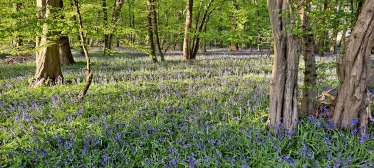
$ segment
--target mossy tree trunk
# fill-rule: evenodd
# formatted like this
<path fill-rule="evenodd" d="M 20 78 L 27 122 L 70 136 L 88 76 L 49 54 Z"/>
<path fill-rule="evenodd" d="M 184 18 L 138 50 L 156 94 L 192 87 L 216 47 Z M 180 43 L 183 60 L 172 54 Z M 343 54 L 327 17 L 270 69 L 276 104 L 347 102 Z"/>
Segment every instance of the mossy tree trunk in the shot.
<path fill-rule="evenodd" d="M 367 133 L 368 121 L 371 116 L 370 107 L 371 102 L 368 88 L 374 81 L 374 69 L 370 67 L 371 48 L 374 41 L 374 9 L 373 11 L 374 1 L 370 0 L 364 4 L 351 34 L 348 39 L 345 50 L 346 51 L 338 67 L 338 73 L 339 79 L 343 82 L 340 87 L 337 98 L 337 102 L 332 120 L 332 122 L 342 129 L 350 129 L 359 126 L 361 133 Z"/>
<path fill-rule="evenodd" d="M 296 129 L 298 120 L 297 89 L 298 66 L 300 53 L 299 48 L 300 43 L 298 37 L 289 31 L 293 27 L 295 18 L 285 16 L 293 16 L 291 12 L 293 12 L 292 4 L 287 0 L 267 0 L 274 40 L 274 61 L 270 83 L 270 108 L 269 117 L 267 123 L 268 127 L 272 130 L 280 129 L 282 126 L 289 131 Z"/>
<path fill-rule="evenodd" d="M 30 82 L 30 86 L 35 87 L 43 85 L 48 85 L 55 84 L 59 78 L 62 80 L 63 76 L 61 71 L 59 53 L 58 40 L 57 36 L 58 32 L 50 30 L 50 25 L 43 24 L 43 32 L 41 37 L 37 37 L 36 41 L 37 47 L 40 47 L 39 51 L 36 54 L 36 72 L 34 76 Z M 59 8 L 61 3 L 59 2 L 62 0 L 37 0 L 37 5 L 40 10 L 39 16 L 41 19 L 50 17 L 57 11 L 52 8 Z"/>

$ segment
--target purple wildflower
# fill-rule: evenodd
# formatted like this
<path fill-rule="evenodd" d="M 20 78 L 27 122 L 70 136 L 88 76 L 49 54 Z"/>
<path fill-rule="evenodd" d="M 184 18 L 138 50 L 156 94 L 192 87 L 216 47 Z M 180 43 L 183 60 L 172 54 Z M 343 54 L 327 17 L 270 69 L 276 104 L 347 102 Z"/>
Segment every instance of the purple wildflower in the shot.
<path fill-rule="evenodd" d="M 354 126 L 358 124 L 359 120 L 357 117 L 356 119 L 354 119 L 350 122 L 351 126 Z"/>
<path fill-rule="evenodd" d="M 105 153 L 104 156 L 103 160 L 101 161 L 101 165 L 104 166 L 106 166 L 108 162 L 109 158 L 108 154 Z M 104 152 L 105 152 L 105 151 L 104 150 Z"/>
<path fill-rule="evenodd" d="M 46 156 L 48 154 L 43 148 L 41 151 L 41 155 L 44 156 Z"/>
<path fill-rule="evenodd" d="M 327 137 L 324 139 L 327 144 L 330 144 L 331 142 L 329 138 Z"/>

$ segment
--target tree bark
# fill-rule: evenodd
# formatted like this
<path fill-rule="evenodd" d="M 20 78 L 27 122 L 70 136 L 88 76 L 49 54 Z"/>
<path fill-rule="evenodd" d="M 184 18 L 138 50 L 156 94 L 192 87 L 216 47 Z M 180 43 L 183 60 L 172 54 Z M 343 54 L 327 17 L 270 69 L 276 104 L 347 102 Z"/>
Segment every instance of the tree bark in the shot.
<path fill-rule="evenodd" d="M 116 30 L 117 25 L 120 19 L 120 14 L 123 4 L 124 0 L 115 0 L 114 5 L 114 7 L 112 17 L 112 22 L 109 33 L 108 45 L 110 49 L 111 49 L 114 33 Z"/>
<path fill-rule="evenodd" d="M 158 62 L 157 59 L 155 52 L 156 48 L 155 47 L 154 39 L 153 35 L 154 36 L 152 20 L 152 0 L 147 0 L 147 16 L 148 32 L 149 44 L 151 48 L 150 55 L 152 59 L 153 62 Z"/>
<path fill-rule="evenodd" d="M 127 3 L 125 3 L 129 6 L 127 6 L 128 8 L 128 12 L 127 10 L 128 14 L 129 26 L 131 29 L 135 29 L 135 16 L 134 11 L 130 10 L 134 8 L 133 6 L 135 2 L 134 0 L 127 0 Z M 135 36 L 133 32 L 130 32 L 129 38 L 131 43 L 135 43 Z"/>
<path fill-rule="evenodd" d="M 230 51 L 238 51 L 239 48 L 237 43 L 236 43 L 234 39 L 236 32 L 237 27 L 237 23 L 236 14 L 239 9 L 239 8 L 238 4 L 236 0 L 232 0 L 233 10 L 231 18 L 231 31 L 232 39 L 230 43 Z"/>
<path fill-rule="evenodd" d="M 315 88 L 316 88 L 316 79 L 317 75 L 316 70 L 314 50 L 314 35 L 310 32 L 312 32 L 310 22 L 309 12 L 311 11 L 311 6 L 310 4 L 311 0 L 305 0 L 299 10 L 301 21 L 302 19 L 302 51 L 304 59 L 305 68 L 304 75 L 304 86 L 302 92 L 302 99 L 300 111 L 300 115 L 315 115 L 315 104 L 314 102 L 317 95 Z"/>
<path fill-rule="evenodd" d="M 267 0 L 270 15 L 270 19 L 272 27 L 274 40 L 274 61 L 270 83 L 270 108 L 269 117 L 267 123 L 268 127 L 272 130 L 280 129 L 282 126 L 289 131 L 296 129 L 298 120 L 297 93 L 297 87 L 298 67 L 300 51 L 299 50 L 299 40 L 297 36 L 288 31 L 294 24 L 293 22 L 296 18 L 282 17 L 279 16 L 294 16 L 290 13 L 285 12 L 293 12 L 293 8 L 288 0 Z"/>
<path fill-rule="evenodd" d="M 60 61 L 61 65 L 71 65 L 75 64 L 74 58 L 73 58 L 69 41 L 69 38 L 66 36 L 60 36 L 59 41 L 59 49 Z"/>
<path fill-rule="evenodd" d="M 190 60 L 191 58 L 191 37 L 192 19 L 192 14 L 193 4 L 193 0 L 187 0 L 186 13 L 185 31 L 184 34 L 183 50 L 183 54 L 184 60 Z"/>
<path fill-rule="evenodd" d="M 257 16 L 256 20 L 258 28 L 257 26 L 257 35 L 258 33 L 257 40 L 257 51 L 261 52 L 261 42 L 262 44 L 261 35 L 261 29 L 260 20 L 261 16 L 260 18 L 260 12 L 258 8 L 257 11 Z M 255 1 L 255 5 L 258 5 L 258 1 L 256 0 Z"/>
<path fill-rule="evenodd" d="M 325 46 L 326 42 L 325 42 L 328 36 L 328 30 L 324 30 L 319 33 L 318 34 L 319 39 L 317 44 L 315 48 L 315 53 L 317 53 L 322 57 L 324 56 Z M 325 12 L 327 12 L 329 9 L 329 7 L 328 7 L 331 1 L 332 0 L 325 0 L 322 7 L 324 7 L 321 9 Z M 325 15 L 323 18 L 322 23 L 323 25 L 327 24 L 329 18 Z"/>
<path fill-rule="evenodd" d="M 92 82 L 93 76 L 93 74 L 91 70 L 90 62 L 90 58 L 85 44 L 86 42 L 86 35 L 84 35 L 83 28 L 82 18 L 81 16 L 79 4 L 78 0 L 74 0 L 78 17 L 79 29 L 79 34 L 81 38 L 81 45 L 83 49 L 84 54 L 86 58 L 86 82 L 84 87 L 77 97 L 77 101 L 82 101 L 85 96 Z"/>
<path fill-rule="evenodd" d="M 109 26 L 108 19 L 107 5 L 106 0 L 102 0 L 102 5 L 104 16 L 103 15 L 104 25 L 106 29 L 104 35 L 104 55 L 109 55 L 110 50 L 112 49 L 112 45 L 113 33 L 114 32 L 119 19 L 119 15 L 122 7 L 123 5 L 123 1 L 125 0 L 115 0 L 114 2 L 114 6 L 111 23 Z"/>
<path fill-rule="evenodd" d="M 56 83 L 59 79 L 63 80 L 63 76 L 61 71 L 59 55 L 58 42 L 56 38 L 58 33 L 50 30 L 50 26 L 45 23 L 41 26 L 43 26 L 43 34 L 41 37 L 37 37 L 36 42 L 37 47 L 41 47 L 39 51 L 36 54 L 36 72 L 34 76 L 30 81 L 30 86 L 35 87 L 46 85 L 51 85 Z M 53 16 L 56 10 L 52 8 L 60 8 L 60 0 L 37 0 L 37 5 L 40 10 L 39 18 L 47 18 Z"/>
<path fill-rule="evenodd" d="M 73 58 L 71 50 L 70 43 L 68 36 L 60 35 L 59 40 L 59 45 L 60 63 L 62 65 L 71 65 L 75 64 L 74 58 Z M 62 8 L 64 5 L 62 0 L 60 2 L 60 7 Z M 62 14 L 61 19 L 64 19 L 64 17 Z"/>
<path fill-rule="evenodd" d="M 152 1 L 151 5 L 151 9 L 152 15 L 154 32 L 156 40 L 157 48 L 159 52 L 161 59 L 161 61 L 165 61 L 161 46 L 160 38 L 159 37 L 158 26 L 157 15 L 157 11 L 155 9 L 155 4 L 154 6 L 155 0 L 150 0 Z"/>
<path fill-rule="evenodd" d="M 16 36 L 13 42 L 13 47 L 17 48 L 21 46 L 22 46 L 23 40 L 22 41 L 22 36 L 18 35 L 19 36 Z M 19 12 L 21 7 L 24 5 L 21 3 L 15 3 L 14 2 L 13 7 L 15 11 L 15 12 Z M 23 21 L 21 21 L 17 19 L 13 22 L 16 22 L 17 24 L 21 24 L 19 23 Z"/>
<path fill-rule="evenodd" d="M 374 69 L 370 68 L 371 47 L 374 41 L 374 10 L 373 12 L 374 1 L 366 1 L 362 8 L 352 32 L 348 39 L 344 56 L 343 57 L 338 69 L 338 73 L 339 79 L 343 82 L 340 87 L 337 98 L 337 102 L 332 120 L 332 122 L 342 129 L 350 129 L 359 126 L 361 133 L 367 133 L 368 120 L 371 115 L 370 110 L 370 97 L 368 87 L 373 83 L 374 73 Z M 357 126 L 356 124 L 355 120 L 359 122 Z"/>
<path fill-rule="evenodd" d="M 204 12 L 202 17 L 202 21 L 201 21 L 199 26 L 196 26 L 196 29 L 194 33 L 192 44 L 193 44 L 192 48 L 192 52 L 191 59 L 195 59 L 197 55 L 198 50 L 200 45 L 200 40 L 201 40 L 200 36 L 200 32 L 202 32 L 209 19 L 209 17 L 212 13 L 214 10 L 215 9 L 210 10 L 212 4 L 214 0 L 210 0 L 205 6 L 204 8 Z M 198 22 L 196 22 L 196 25 L 198 25 Z"/>
<path fill-rule="evenodd" d="M 104 49 L 103 51 L 104 55 L 108 55 L 110 53 L 107 51 L 111 50 L 111 46 L 109 40 L 110 39 L 111 39 L 110 35 L 107 31 L 108 27 L 108 17 L 107 8 L 107 4 L 106 0 L 102 0 L 103 19 L 104 23 L 105 30 L 104 31 Z"/>

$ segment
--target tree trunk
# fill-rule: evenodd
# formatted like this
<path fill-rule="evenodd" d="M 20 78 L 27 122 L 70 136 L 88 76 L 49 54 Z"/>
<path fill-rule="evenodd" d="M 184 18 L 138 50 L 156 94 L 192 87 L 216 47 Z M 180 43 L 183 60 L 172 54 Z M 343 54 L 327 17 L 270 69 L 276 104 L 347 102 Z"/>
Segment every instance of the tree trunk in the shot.
<path fill-rule="evenodd" d="M 193 4 L 193 0 L 187 0 L 186 13 L 185 31 L 184 34 L 183 50 L 183 54 L 184 60 L 190 60 L 191 58 L 191 37 L 192 19 L 192 14 Z"/>
<path fill-rule="evenodd" d="M 74 0 L 77 14 L 78 16 L 79 30 L 79 34 L 81 38 L 81 45 L 86 58 L 86 82 L 84 87 L 78 96 L 77 101 L 82 101 L 85 96 L 91 84 L 93 78 L 93 74 L 91 70 L 90 59 L 85 43 L 86 39 L 83 30 L 83 26 L 82 19 L 79 6 L 78 0 Z"/>
<path fill-rule="evenodd" d="M 202 52 L 207 52 L 207 40 L 205 37 L 203 47 L 202 48 Z M 204 30 L 205 35 L 207 31 L 207 27 L 205 24 L 204 29 Z"/>
<path fill-rule="evenodd" d="M 147 16 L 148 32 L 149 40 L 149 44 L 151 48 L 150 55 L 153 61 L 154 62 L 158 62 L 156 56 L 155 52 L 156 48 L 155 50 L 155 45 L 153 36 L 154 36 L 152 20 L 152 0 L 148 0 L 147 3 Z"/>
<path fill-rule="evenodd" d="M 258 28 L 257 26 L 257 35 L 258 33 L 257 40 L 257 51 L 261 52 L 261 42 L 262 44 L 261 37 L 261 29 L 260 20 L 261 16 L 260 18 L 260 12 L 258 8 L 257 11 L 257 16 L 256 20 Z M 258 1 L 256 0 L 255 3 L 255 5 L 258 5 Z"/>
<path fill-rule="evenodd" d="M 235 41 L 235 36 L 237 27 L 237 23 L 236 14 L 239 9 L 239 8 L 238 4 L 236 0 L 232 0 L 233 10 L 231 18 L 231 31 L 232 39 L 230 43 L 230 51 L 238 51 L 238 45 Z"/>
<path fill-rule="evenodd" d="M 325 40 L 326 40 L 328 36 L 328 31 L 326 30 L 322 30 L 318 35 L 319 39 L 317 45 L 315 49 L 316 53 L 317 53 L 322 57 L 324 56 L 325 46 Z M 331 1 L 332 0 L 325 0 L 322 7 L 324 7 L 321 9 L 325 12 L 327 12 L 329 9 L 329 7 L 328 7 Z M 325 25 L 327 24 L 327 20 L 329 19 L 326 14 L 325 14 L 322 21 L 322 24 Z"/>
<path fill-rule="evenodd" d="M 320 38 L 317 44 L 318 45 L 317 50 L 317 52 L 320 57 L 323 57 L 324 56 L 325 44 L 326 32 L 322 32 L 321 34 L 320 32 Z"/>
<path fill-rule="evenodd" d="M 335 54 L 336 52 L 336 46 L 338 33 L 337 29 L 332 30 L 334 31 L 333 35 L 332 35 L 330 47 L 330 52 L 331 54 Z"/>
<path fill-rule="evenodd" d="M 310 20 L 309 13 L 311 10 L 310 0 L 304 0 L 303 4 L 299 10 L 301 21 L 302 19 L 302 51 L 304 59 L 305 66 L 304 77 L 304 86 L 302 92 L 302 99 L 300 111 L 300 115 L 315 115 L 315 110 L 314 108 L 315 104 L 314 102 L 317 94 L 315 89 L 316 87 L 316 76 L 317 78 L 316 69 L 314 51 L 314 34 L 310 33 L 312 28 L 310 24 Z"/>
<path fill-rule="evenodd" d="M 14 40 L 13 43 L 13 47 L 17 48 L 21 46 L 22 46 L 23 41 L 22 38 L 23 40 L 22 36 L 18 35 L 17 35 Z M 19 12 L 21 7 L 24 5 L 21 3 L 15 3 L 14 2 L 13 7 L 15 11 L 15 12 Z M 21 24 L 19 23 L 23 21 L 21 21 L 17 19 L 13 22 L 16 22 L 17 24 Z"/>
<path fill-rule="evenodd" d="M 108 49 L 111 49 L 112 47 L 112 43 L 114 34 L 113 34 L 116 30 L 117 25 L 120 19 L 120 14 L 123 4 L 124 0 L 115 0 L 114 4 L 114 8 L 112 16 L 112 22 L 111 26 L 109 30 L 108 43 Z M 118 42 L 117 44 L 119 44 Z"/>
<path fill-rule="evenodd" d="M 297 36 L 293 34 L 288 30 L 292 29 L 293 22 L 296 18 L 282 17 L 279 16 L 294 16 L 290 13 L 285 12 L 292 12 L 291 3 L 287 0 L 276 0 L 278 1 L 268 0 L 267 2 L 270 15 L 270 19 L 272 27 L 274 40 L 274 61 L 270 83 L 270 108 L 269 117 L 267 123 L 268 127 L 272 130 L 280 129 L 282 123 L 284 128 L 290 131 L 296 129 L 298 120 L 297 93 L 297 79 L 298 75 L 299 51 L 299 40 Z"/>
<path fill-rule="evenodd" d="M 210 8 L 214 0 L 211 0 L 205 5 L 203 14 L 202 19 L 199 26 L 198 25 L 198 20 L 196 23 L 196 28 L 193 37 L 192 45 L 192 49 L 190 59 L 195 59 L 197 55 L 198 50 L 200 45 L 200 40 L 201 40 L 200 36 L 200 32 L 202 32 L 204 27 L 207 23 L 209 19 L 209 17 L 214 10 L 210 10 Z"/>
<path fill-rule="evenodd" d="M 60 64 L 63 65 L 71 65 L 75 64 L 75 62 L 72 55 L 71 51 L 70 42 L 68 36 L 65 36 L 60 34 L 59 41 L 59 46 Z M 61 8 L 64 7 L 63 1 L 61 0 L 60 2 L 60 6 Z M 62 14 L 61 19 L 64 19 L 64 17 Z"/>
<path fill-rule="evenodd" d="M 34 76 L 30 81 L 30 86 L 35 87 L 46 85 L 51 85 L 56 83 L 60 77 L 61 82 L 63 78 L 60 65 L 59 52 L 58 44 L 58 40 L 50 37 L 57 36 L 57 32 L 49 30 L 50 26 L 45 23 L 43 26 L 43 34 L 41 37 L 37 37 L 36 44 L 38 47 L 42 47 L 36 54 L 36 72 Z M 60 0 L 37 0 L 37 5 L 40 10 L 39 18 L 47 18 L 54 15 L 57 12 L 56 9 L 52 9 L 49 7 L 56 8 L 60 8 Z"/>
<path fill-rule="evenodd" d="M 342 129 L 350 129 L 359 126 L 361 133 L 367 133 L 368 120 L 371 115 L 370 110 L 370 97 L 368 87 L 374 82 L 374 69 L 370 68 L 371 47 L 374 41 L 374 10 L 373 12 L 374 1 L 370 0 L 371 1 L 366 1 L 362 8 L 361 12 L 346 45 L 346 51 L 339 66 L 338 71 L 339 79 L 343 82 L 339 90 L 337 98 L 337 102 L 332 120 L 332 122 Z M 357 120 L 360 125 L 355 125 Z"/>
<path fill-rule="evenodd" d="M 74 58 L 73 58 L 69 41 L 69 38 L 66 36 L 60 36 L 59 41 L 59 47 L 60 61 L 61 65 L 71 65 L 75 64 Z"/>
<path fill-rule="evenodd" d="M 104 55 L 108 55 L 110 53 L 108 52 L 111 48 L 111 47 L 109 39 L 112 39 L 109 36 L 111 35 L 107 33 L 109 32 L 106 32 L 108 28 L 108 20 L 107 5 L 106 0 L 102 0 L 102 4 L 103 16 L 104 26 L 105 30 L 104 31 L 104 47 L 103 51 Z"/>
<path fill-rule="evenodd" d="M 161 59 L 161 61 L 165 61 L 164 56 L 162 51 L 161 46 L 158 30 L 158 29 L 157 12 L 156 12 L 154 4 L 155 0 L 150 0 L 152 1 L 151 8 L 152 13 L 153 17 L 152 16 L 153 20 L 154 32 L 156 40 L 157 48 L 159 52 Z"/>

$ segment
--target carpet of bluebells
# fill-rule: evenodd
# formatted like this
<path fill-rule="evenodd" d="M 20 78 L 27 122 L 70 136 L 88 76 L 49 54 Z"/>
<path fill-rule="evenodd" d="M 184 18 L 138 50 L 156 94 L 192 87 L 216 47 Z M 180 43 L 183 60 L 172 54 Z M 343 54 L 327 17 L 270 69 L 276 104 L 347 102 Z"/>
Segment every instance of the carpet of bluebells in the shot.
<path fill-rule="evenodd" d="M 192 63 L 181 61 L 181 56 L 166 56 L 166 62 L 153 64 L 149 57 L 139 54 L 122 54 L 106 57 L 93 53 L 92 64 L 94 79 L 88 93 L 83 102 L 77 104 L 75 100 L 85 81 L 85 62 L 83 57 L 76 57 L 77 65 L 63 67 L 64 83 L 50 87 L 28 88 L 28 80 L 35 72 L 35 62 L 11 64 L 0 63 L 0 167 L 243 167 L 374 167 L 374 157 L 373 122 L 369 127 L 369 135 L 357 136 L 357 130 L 345 131 L 338 130 L 328 121 L 311 117 L 301 117 L 297 130 L 291 133 L 287 133 L 281 129 L 271 132 L 267 130 L 265 124 L 267 117 L 269 102 L 269 81 L 273 57 L 246 55 L 233 55 L 227 54 L 198 56 L 197 60 Z M 318 92 L 337 86 L 334 58 L 318 58 Z M 303 68 L 301 62 L 300 81 Z"/>

